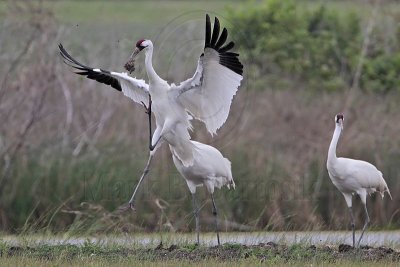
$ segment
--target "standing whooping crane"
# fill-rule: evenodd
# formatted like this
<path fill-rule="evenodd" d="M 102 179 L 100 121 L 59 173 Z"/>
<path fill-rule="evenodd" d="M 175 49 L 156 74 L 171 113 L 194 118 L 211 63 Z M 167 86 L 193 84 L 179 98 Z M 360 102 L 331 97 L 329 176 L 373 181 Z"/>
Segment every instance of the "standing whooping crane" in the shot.
<path fill-rule="evenodd" d="M 111 86 L 130 98 L 135 102 L 143 104 L 149 114 L 153 111 L 156 121 L 156 128 L 151 138 L 151 123 L 149 123 L 150 133 L 150 153 L 148 162 L 129 202 L 129 206 L 133 209 L 135 195 L 141 183 L 148 172 L 151 161 L 157 148 L 165 141 L 173 147 L 174 155 L 187 167 L 192 165 L 194 160 L 193 153 L 193 145 L 188 131 L 192 128 L 190 121 L 192 117 L 204 122 L 208 131 L 212 136 L 224 124 L 228 116 L 232 100 L 237 91 L 243 77 L 243 67 L 238 58 L 239 54 L 229 51 L 235 46 L 232 41 L 226 44 L 228 33 L 224 27 L 220 35 L 220 24 L 216 16 L 212 31 L 210 17 L 206 14 L 205 41 L 204 50 L 199 59 L 196 71 L 192 77 L 178 85 L 170 84 L 158 76 L 152 65 L 153 43 L 149 40 L 142 39 L 137 42 L 134 50 L 128 62 L 132 62 L 141 51 L 145 51 L 145 67 L 149 82 L 131 77 L 125 72 L 112 72 L 86 66 L 73 59 L 60 43 L 59 48 L 65 63 L 79 71 L 75 73 Z M 149 103 L 148 107 L 143 103 Z"/>
<path fill-rule="evenodd" d="M 193 206 L 195 217 L 196 226 L 197 244 L 199 244 L 199 211 L 195 195 L 197 187 L 204 185 L 206 189 L 211 196 L 212 204 L 212 211 L 215 221 L 215 229 L 217 236 L 218 245 L 220 245 L 220 240 L 218 228 L 218 223 L 217 210 L 214 198 L 214 187 L 220 188 L 226 184 L 229 189 L 231 186 L 235 189 L 235 184 L 232 176 L 231 167 L 231 162 L 226 158 L 215 148 L 209 145 L 203 144 L 195 141 L 191 141 L 194 148 L 193 155 L 194 153 L 194 163 L 190 166 L 185 166 L 176 154 L 172 146 L 170 146 L 174 164 L 179 172 L 186 181 L 187 184 L 192 195 Z"/>
<path fill-rule="evenodd" d="M 362 232 L 357 244 L 358 247 L 370 220 L 366 204 L 366 199 L 367 195 L 377 191 L 384 197 L 384 192 L 387 192 L 391 199 L 392 199 L 389 189 L 380 171 L 373 165 L 364 161 L 345 158 L 337 158 L 336 153 L 337 144 L 343 129 L 344 115 L 340 113 L 335 116 L 335 129 L 329 148 L 327 160 L 327 169 L 330 177 L 333 183 L 343 195 L 345 199 L 351 215 L 351 220 L 353 247 L 355 247 L 355 221 L 352 206 L 352 195 L 355 193 L 359 195 L 365 210 L 365 221 Z"/>

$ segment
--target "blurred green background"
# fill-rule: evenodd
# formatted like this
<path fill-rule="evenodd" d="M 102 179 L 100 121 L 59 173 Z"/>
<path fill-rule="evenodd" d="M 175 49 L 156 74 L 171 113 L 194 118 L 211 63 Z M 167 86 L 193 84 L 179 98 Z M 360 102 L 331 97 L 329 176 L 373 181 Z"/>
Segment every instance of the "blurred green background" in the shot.
<path fill-rule="evenodd" d="M 224 189 L 217 192 L 216 197 L 224 230 L 303 230 L 348 229 L 349 221 L 344 199 L 331 182 L 326 171 L 326 155 L 334 127 L 334 114 L 345 111 L 345 129 L 339 145 L 338 155 L 366 160 L 374 164 L 382 171 L 394 198 L 393 200 L 374 195 L 368 201 L 373 229 L 393 229 L 399 227 L 400 163 L 400 7 L 397 1 L 309 1 L 98 1 L 87 1 L 1 1 L 0 9 L 0 231 L 18 233 L 41 231 L 79 233 L 150 231 L 188 231 L 194 228 L 190 194 L 184 181 L 176 171 L 166 145 L 157 154 L 152 169 L 137 198 L 137 211 L 133 213 L 118 213 L 117 208 L 128 201 L 147 159 L 147 119 L 143 109 L 113 89 L 73 74 L 60 58 L 57 46 L 61 42 L 70 53 L 84 64 L 109 70 L 121 71 L 137 40 L 143 38 L 152 39 L 155 45 L 154 66 L 161 77 L 176 83 L 192 76 L 203 45 L 205 13 L 218 17 L 229 32 L 245 68 L 245 78 L 233 102 L 228 121 L 214 139 L 210 137 L 201 123 L 195 123 L 193 139 L 213 145 L 232 161 L 233 174 L 237 187 L 235 191 Z M 197 194 L 201 205 L 202 230 L 212 229 L 211 201 L 203 189 Z M 136 77 L 145 78 L 142 56 L 137 62 Z M 357 222 L 361 225 L 363 212 L 356 200 Z"/>

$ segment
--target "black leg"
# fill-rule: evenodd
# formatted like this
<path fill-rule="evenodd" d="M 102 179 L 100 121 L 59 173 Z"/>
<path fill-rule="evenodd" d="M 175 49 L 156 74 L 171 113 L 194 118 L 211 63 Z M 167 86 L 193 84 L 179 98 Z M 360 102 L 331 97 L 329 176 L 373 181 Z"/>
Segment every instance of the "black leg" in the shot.
<path fill-rule="evenodd" d="M 215 220 L 215 228 L 217 236 L 218 245 L 220 245 L 220 240 L 218 227 L 218 223 L 217 210 L 213 194 L 211 194 L 212 201 L 213 207 L 212 212 L 214 216 Z"/>
<path fill-rule="evenodd" d="M 149 130 L 149 146 L 151 152 L 153 150 L 155 146 L 153 148 L 152 143 L 152 126 L 151 111 L 152 102 L 151 95 L 149 95 L 149 102 L 147 107 L 146 104 L 142 102 L 143 107 L 144 106 L 146 114 L 148 114 Z"/>
<path fill-rule="evenodd" d="M 151 147 L 152 135 L 152 125 L 151 114 L 151 110 L 152 102 L 150 94 L 149 96 L 149 106 L 147 111 L 148 115 L 149 127 L 149 143 Z"/>
<path fill-rule="evenodd" d="M 138 183 L 135 188 L 133 193 L 129 202 L 129 206 L 133 211 L 134 209 L 134 203 L 136 194 L 141 184 L 145 177 L 148 173 L 150 169 L 150 165 L 153 157 L 153 154 L 150 154 L 148 161 L 144 170 Z"/>
<path fill-rule="evenodd" d="M 197 203 L 195 193 L 192 194 L 193 206 L 195 218 L 196 228 L 197 244 L 198 246 L 199 244 L 199 230 L 200 232 L 199 225 L 199 212 Z"/>
<path fill-rule="evenodd" d="M 151 142 L 150 140 L 149 150 L 152 151 L 155 149 L 161 139 L 161 135 L 157 140 L 153 146 L 151 143 Z"/>
<path fill-rule="evenodd" d="M 366 203 L 362 203 L 364 204 L 365 215 L 366 215 L 365 221 L 361 235 L 359 239 L 357 247 L 361 246 L 360 245 L 360 242 L 364 234 L 364 232 L 365 232 L 370 221 L 370 220 L 367 208 Z"/>
<path fill-rule="evenodd" d="M 349 207 L 349 210 L 351 218 L 352 235 L 353 247 L 355 247 L 355 221 L 353 212 L 352 207 Z"/>
<path fill-rule="evenodd" d="M 148 173 L 150 169 L 150 165 L 153 157 L 153 155 L 151 152 L 147 163 L 137 185 L 136 186 L 129 202 L 129 206 L 133 211 L 134 209 L 134 203 L 136 194 L 141 184 L 145 177 Z M 142 102 L 142 104 L 146 110 L 146 114 L 148 114 L 149 128 L 149 143 L 150 151 L 151 151 L 155 148 L 152 149 L 152 139 L 151 112 L 151 108 L 152 102 L 150 94 L 149 97 L 149 102 L 147 107 L 146 104 Z M 154 147 L 156 146 L 159 140 L 158 140 L 155 145 Z"/>

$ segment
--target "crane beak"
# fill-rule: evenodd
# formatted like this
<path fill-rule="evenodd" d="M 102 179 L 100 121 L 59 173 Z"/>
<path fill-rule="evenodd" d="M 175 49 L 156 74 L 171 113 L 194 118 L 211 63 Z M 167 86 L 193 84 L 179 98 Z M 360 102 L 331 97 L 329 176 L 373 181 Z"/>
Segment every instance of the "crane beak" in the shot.
<path fill-rule="evenodd" d="M 129 59 L 130 60 L 136 59 L 134 58 L 139 54 L 140 50 L 136 47 L 132 54 L 131 55 Z"/>
<path fill-rule="evenodd" d="M 129 71 L 129 73 L 132 73 L 135 69 L 135 58 L 140 51 L 141 50 L 136 47 L 132 54 L 130 56 L 127 62 L 124 66 L 127 71 Z"/>
<path fill-rule="evenodd" d="M 344 121 L 342 119 L 341 124 L 341 130 L 345 129 L 344 128 Z"/>

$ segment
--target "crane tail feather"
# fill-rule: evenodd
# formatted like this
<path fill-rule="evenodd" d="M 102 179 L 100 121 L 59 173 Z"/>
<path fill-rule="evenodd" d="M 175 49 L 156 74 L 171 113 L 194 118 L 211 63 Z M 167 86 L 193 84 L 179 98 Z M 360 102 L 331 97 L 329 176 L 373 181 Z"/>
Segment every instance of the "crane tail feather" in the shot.
<path fill-rule="evenodd" d="M 391 200 L 393 200 L 392 196 L 388 188 L 387 187 L 387 191 L 386 191 L 388 194 Z"/>

